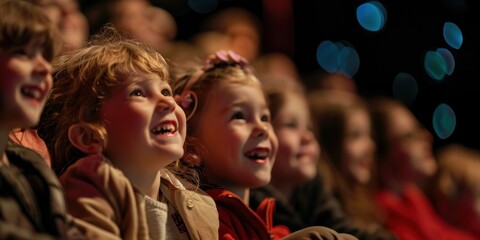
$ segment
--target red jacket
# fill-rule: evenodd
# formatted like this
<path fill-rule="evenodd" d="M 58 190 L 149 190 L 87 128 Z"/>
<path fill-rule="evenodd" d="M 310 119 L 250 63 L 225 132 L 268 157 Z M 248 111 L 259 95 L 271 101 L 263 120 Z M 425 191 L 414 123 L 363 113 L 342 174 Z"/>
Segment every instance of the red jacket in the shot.
<path fill-rule="evenodd" d="M 387 215 L 387 227 L 395 233 L 399 240 L 474 240 L 476 238 L 461 230 L 449 225 L 437 215 L 429 201 L 423 193 L 414 185 L 404 187 L 401 197 L 392 192 L 387 190 L 379 192 L 376 197 L 377 201 Z"/>
<path fill-rule="evenodd" d="M 247 239 L 251 240 L 260 239 L 279 239 L 288 235 L 291 231 L 284 225 L 273 226 L 273 216 L 275 205 L 275 200 L 272 198 L 268 198 L 261 202 L 256 212 L 249 207 L 235 194 L 225 189 L 215 188 L 206 190 L 206 191 L 214 200 L 216 204 L 220 222 L 219 234 L 219 238 L 227 240 L 234 239 Z"/>

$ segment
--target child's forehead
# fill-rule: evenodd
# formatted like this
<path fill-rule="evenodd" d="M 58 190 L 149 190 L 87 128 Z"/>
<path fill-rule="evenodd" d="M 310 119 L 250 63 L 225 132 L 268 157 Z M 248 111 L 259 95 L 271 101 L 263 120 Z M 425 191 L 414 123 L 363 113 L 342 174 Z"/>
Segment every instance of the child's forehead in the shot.
<path fill-rule="evenodd" d="M 18 48 L 22 47 L 37 48 L 43 48 L 46 44 L 47 39 L 45 38 L 47 37 L 42 34 L 37 34 L 35 37 L 27 39 L 21 39 L 26 41 L 20 41 L 11 42 L 9 46 L 4 48 Z"/>
<path fill-rule="evenodd" d="M 264 95 L 263 90 L 259 82 L 249 81 L 244 81 L 241 80 L 237 81 L 220 81 L 213 85 L 211 89 L 213 90 L 211 91 L 226 91 L 224 90 L 234 91 L 238 89 L 242 89 L 246 88 L 250 89 L 247 91 L 261 92 L 259 93 L 263 96 Z"/>
<path fill-rule="evenodd" d="M 261 88 L 259 86 L 251 84 L 222 84 L 212 88 L 210 92 L 207 97 L 209 98 L 208 102 L 219 105 L 224 105 L 225 108 L 229 108 L 237 106 L 244 106 L 246 107 L 251 106 L 268 107 L 266 100 Z"/>
<path fill-rule="evenodd" d="M 132 70 L 134 71 L 124 72 L 119 72 L 118 76 L 119 76 L 120 80 L 130 83 L 151 82 L 163 82 L 168 83 L 167 79 L 163 79 L 160 75 L 159 73 L 151 72 L 147 72 L 136 70 Z"/>

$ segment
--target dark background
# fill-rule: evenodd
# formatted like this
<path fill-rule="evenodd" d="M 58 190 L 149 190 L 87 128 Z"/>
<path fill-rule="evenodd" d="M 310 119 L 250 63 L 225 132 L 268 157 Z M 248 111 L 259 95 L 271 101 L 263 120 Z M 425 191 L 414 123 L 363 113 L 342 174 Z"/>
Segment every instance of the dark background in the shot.
<path fill-rule="evenodd" d="M 293 22 L 291 32 L 294 36 L 284 36 L 293 40 L 290 47 L 278 46 L 274 42 L 285 40 L 268 34 L 276 30 L 283 31 L 286 26 L 264 26 L 262 53 L 277 51 L 283 52 L 291 56 L 303 76 L 307 76 L 321 69 L 316 60 L 316 49 L 323 40 L 338 41 L 347 41 L 354 46 L 360 56 L 360 69 L 354 77 L 361 95 L 367 98 L 380 95 L 392 96 L 392 82 L 398 72 L 407 72 L 417 79 L 418 95 L 410 108 L 417 117 L 432 133 L 435 137 L 434 147 L 437 148 L 450 143 L 458 143 L 480 150 L 480 143 L 477 139 L 480 132 L 478 108 L 480 101 L 478 54 L 480 54 L 479 37 L 474 36 L 478 28 L 474 21 L 479 22 L 480 10 L 473 1 L 452 0 L 424 1 L 420 0 L 380 1 L 387 10 L 388 15 L 385 27 L 380 32 L 370 32 L 362 28 L 356 20 L 356 7 L 367 1 L 341 0 L 322 1 L 318 0 L 278 0 L 277 3 L 290 2 Z M 188 9 L 188 0 L 151 0 L 153 4 L 170 11 L 175 18 L 178 26 L 177 40 L 186 40 L 199 31 L 203 20 L 223 8 L 235 6 L 251 10 L 264 24 L 265 18 L 265 8 L 276 1 L 246 0 L 220 0 L 216 9 L 206 14 L 200 14 Z M 426 51 L 434 51 L 440 47 L 449 49 L 455 58 L 456 66 L 452 75 L 445 78 L 441 81 L 431 79 L 426 73 L 422 64 Z M 437 137 L 432 126 L 432 115 L 435 108 L 439 103 L 446 103 L 455 111 L 457 124 L 454 133 L 448 138 L 443 140 Z M 449 47 L 443 38 L 443 24 L 448 21 L 455 23 L 462 31 L 464 39 L 461 48 L 457 50 Z"/>

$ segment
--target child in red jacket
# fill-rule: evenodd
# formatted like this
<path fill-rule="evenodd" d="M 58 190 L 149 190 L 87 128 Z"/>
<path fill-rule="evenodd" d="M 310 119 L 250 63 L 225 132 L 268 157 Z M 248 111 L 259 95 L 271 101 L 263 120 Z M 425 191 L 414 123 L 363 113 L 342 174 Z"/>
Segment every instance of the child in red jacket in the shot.
<path fill-rule="evenodd" d="M 208 58 L 204 67 L 193 71 L 179 78 L 176 84 L 177 103 L 184 108 L 189 120 L 187 134 L 197 139 L 206 149 L 204 156 L 199 159 L 199 163 L 204 169 L 203 181 L 206 192 L 215 200 L 220 218 L 220 224 L 219 235 L 220 239 L 279 239 L 284 237 L 294 239 L 303 237 L 318 239 L 341 239 L 350 237 L 323 227 L 314 227 L 301 230 L 292 234 L 286 226 L 273 226 L 272 217 L 274 213 L 274 200 L 270 198 L 265 199 L 255 211 L 248 206 L 250 189 L 260 187 L 269 183 L 271 172 L 278 146 L 278 140 L 271 126 L 269 109 L 259 81 L 247 63 L 242 57 L 231 51 L 219 51 Z"/>

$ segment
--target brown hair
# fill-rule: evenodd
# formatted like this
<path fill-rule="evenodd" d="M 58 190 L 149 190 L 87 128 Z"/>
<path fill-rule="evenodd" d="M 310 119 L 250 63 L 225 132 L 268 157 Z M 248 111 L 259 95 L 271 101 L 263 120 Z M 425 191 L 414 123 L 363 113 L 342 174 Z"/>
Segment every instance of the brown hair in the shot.
<path fill-rule="evenodd" d="M 43 48 L 43 55 L 47 61 L 51 61 L 58 52 L 60 47 L 59 36 L 56 28 L 51 23 L 40 8 L 24 0 L 0 0 L 0 51 L 8 50 L 27 45 L 33 43 Z"/>
<path fill-rule="evenodd" d="M 372 123 L 375 128 L 373 132 L 373 139 L 375 140 L 377 148 L 376 149 L 376 159 L 379 161 L 385 160 L 389 150 L 388 147 L 388 125 L 391 121 L 390 120 L 391 116 L 390 115 L 392 109 L 397 108 L 403 108 L 406 106 L 399 101 L 395 99 L 384 97 L 378 97 L 369 101 L 369 107 Z"/>
<path fill-rule="evenodd" d="M 368 112 L 367 104 L 364 100 L 354 94 L 342 91 L 334 90 L 317 90 L 309 93 L 308 98 L 314 121 L 314 128 L 316 129 L 319 143 L 322 148 L 321 155 L 319 162 L 319 171 L 324 177 L 326 184 L 340 201 L 345 212 L 358 224 L 365 226 L 381 224 L 381 217 L 373 202 L 372 195 L 372 187 L 370 184 L 366 185 L 352 184 L 342 173 L 343 166 L 342 160 L 344 152 L 344 143 L 346 136 L 346 128 L 348 115 L 352 110 L 359 109 L 363 109 Z M 371 169 L 372 174 L 375 172 Z M 370 183 L 374 183 L 371 179 Z"/>
<path fill-rule="evenodd" d="M 267 74 L 261 77 L 262 87 L 267 99 L 268 104 L 272 119 L 274 119 L 278 112 L 288 100 L 291 95 L 298 95 L 302 99 L 308 100 L 304 97 L 305 95 L 305 90 L 301 84 L 291 77 L 285 76 Z M 307 106 L 309 104 L 306 102 Z"/>
<path fill-rule="evenodd" d="M 343 151 L 343 145 L 346 135 L 346 123 L 349 112 L 354 109 L 363 109 L 367 111 L 366 103 L 360 98 L 353 94 L 339 91 L 325 90 L 317 90 L 309 93 L 308 96 L 308 101 L 310 105 L 314 121 L 314 127 L 317 133 L 319 142 L 322 147 L 322 158 L 328 160 L 337 169 L 342 169 L 341 162 Z"/>

